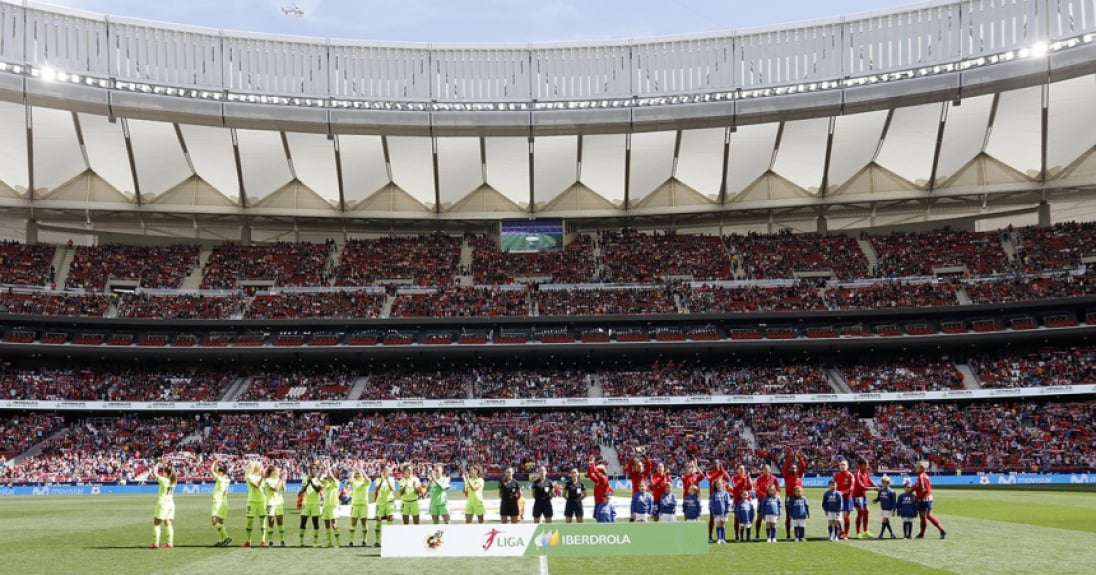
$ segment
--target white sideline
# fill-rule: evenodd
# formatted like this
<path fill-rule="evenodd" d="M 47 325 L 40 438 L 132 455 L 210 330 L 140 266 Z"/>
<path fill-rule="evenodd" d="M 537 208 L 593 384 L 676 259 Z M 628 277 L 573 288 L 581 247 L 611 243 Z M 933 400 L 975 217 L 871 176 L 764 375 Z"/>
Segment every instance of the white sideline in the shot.
<path fill-rule="evenodd" d="M 548 557 L 542 554 L 539 558 L 539 575 L 549 575 L 548 564 Z"/>

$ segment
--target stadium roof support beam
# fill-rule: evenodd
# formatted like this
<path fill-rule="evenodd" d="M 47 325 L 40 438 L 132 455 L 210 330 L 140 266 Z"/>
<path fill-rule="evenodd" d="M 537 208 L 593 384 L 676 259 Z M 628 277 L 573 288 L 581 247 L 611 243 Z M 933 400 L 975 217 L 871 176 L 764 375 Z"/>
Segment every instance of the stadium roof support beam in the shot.
<path fill-rule="evenodd" d="M 176 137 L 185 160 L 192 176 L 197 174 L 193 161 L 179 123 L 173 123 L 172 125 L 176 135 Z"/>
<path fill-rule="evenodd" d="M 239 206 L 245 209 L 248 207 L 242 165 L 241 153 L 239 148 L 237 132 L 235 128 L 229 128 L 231 137 L 238 187 L 238 194 Z"/>
<path fill-rule="evenodd" d="M 941 111 L 936 139 L 934 145 L 934 150 L 931 168 L 928 183 L 928 188 L 930 192 L 935 189 L 941 150 L 943 142 L 948 113 L 951 105 L 946 101 L 941 103 Z"/>
<path fill-rule="evenodd" d="M 530 128 L 530 132 L 527 138 L 528 168 L 529 196 L 529 210 L 531 214 L 536 214 L 535 193 L 535 139 Z"/>
<path fill-rule="evenodd" d="M 725 128 L 720 179 L 719 193 L 718 202 L 720 206 L 725 206 L 727 199 L 728 174 L 731 136 L 736 130 L 734 125 Z"/>
<path fill-rule="evenodd" d="M 279 134 L 282 145 L 283 152 L 285 156 L 286 161 L 289 168 L 290 174 L 293 180 L 298 180 L 298 176 L 295 167 L 286 132 L 280 130 Z"/>
<path fill-rule="evenodd" d="M 345 186 L 342 166 L 342 162 L 340 142 L 338 136 L 330 133 L 328 137 L 331 141 L 333 146 L 338 194 L 339 212 L 345 212 L 347 208 L 345 198 Z"/>
<path fill-rule="evenodd" d="M 1048 172 L 1048 146 L 1049 98 L 1050 84 L 1044 84 L 1041 88 L 1040 147 L 1040 171 L 1039 182 L 1045 184 Z"/>
<path fill-rule="evenodd" d="M 826 197 L 829 184 L 829 176 L 833 147 L 836 122 L 836 116 L 830 116 L 828 125 L 828 129 L 825 153 L 824 153 L 822 177 L 819 189 L 819 197 L 823 199 Z"/>
<path fill-rule="evenodd" d="M 774 169 L 779 153 L 786 124 L 786 121 L 781 120 L 778 125 L 777 132 L 775 137 L 772 151 L 767 169 L 770 173 Z"/>
<path fill-rule="evenodd" d="M 434 198 L 434 210 L 436 214 L 440 214 L 442 209 L 441 204 L 440 181 L 439 161 L 438 152 L 437 138 L 433 133 L 433 124 L 430 129 L 431 133 L 429 137 L 430 139 L 432 154 L 431 153 L 432 175 Z"/>
<path fill-rule="evenodd" d="M 143 205 L 136 161 L 135 159 L 131 137 L 127 119 L 123 117 L 119 119 L 120 122 L 131 174 L 133 181 L 135 200 L 138 207 Z"/>
<path fill-rule="evenodd" d="M 882 128 L 875 150 L 871 159 L 871 163 L 875 164 L 878 160 L 879 155 L 881 152 L 883 145 L 886 140 L 893 118 L 894 112 L 894 108 L 892 108 L 887 111 L 887 115 Z"/>
<path fill-rule="evenodd" d="M 33 125 L 32 106 L 28 105 L 25 93 L 23 96 L 23 106 L 24 110 L 27 159 L 27 197 L 32 203 L 35 199 L 35 173 L 34 164 Z M 34 215 L 33 208 L 30 209 L 30 220 L 34 221 Z"/>
<path fill-rule="evenodd" d="M 1000 93 L 995 93 L 991 104 L 989 116 L 983 141 L 980 152 L 985 155 L 995 123 L 1000 101 Z"/>
<path fill-rule="evenodd" d="M 625 150 L 624 173 L 624 192 L 623 207 L 626 213 L 631 208 L 630 195 L 630 186 L 631 180 L 630 178 L 632 154 L 631 146 L 632 136 L 632 132 L 625 133 Z"/>
<path fill-rule="evenodd" d="M 73 123 L 78 146 L 82 157 L 85 171 L 90 169 L 90 163 L 82 127 L 77 112 L 73 111 L 71 114 L 71 118 Z"/>

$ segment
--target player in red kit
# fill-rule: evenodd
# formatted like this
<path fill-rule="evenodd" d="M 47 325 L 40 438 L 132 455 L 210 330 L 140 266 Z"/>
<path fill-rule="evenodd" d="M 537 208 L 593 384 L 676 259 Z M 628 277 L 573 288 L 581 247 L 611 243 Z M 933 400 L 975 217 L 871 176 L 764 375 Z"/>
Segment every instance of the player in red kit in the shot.
<path fill-rule="evenodd" d="M 778 492 L 780 488 L 779 479 L 771 473 L 771 466 L 768 464 L 764 464 L 761 469 L 761 473 L 754 481 L 754 501 L 761 502 L 768 494 L 769 488 L 775 486 Z M 755 522 L 755 539 L 759 539 L 760 531 L 762 520 L 762 513 L 757 512 Z"/>
<path fill-rule="evenodd" d="M 920 518 L 920 531 L 916 538 L 923 539 L 926 528 L 926 521 L 930 522 L 938 529 L 939 533 L 940 539 L 946 538 L 946 532 L 932 513 L 933 507 L 933 499 L 931 483 L 927 473 L 928 461 L 919 461 L 916 466 L 917 479 L 913 486 L 913 494 L 917 504 L 918 513 Z"/>
<path fill-rule="evenodd" d="M 664 464 L 660 462 L 655 466 L 650 478 L 648 486 L 649 490 L 652 494 L 657 494 L 656 501 L 661 499 L 662 495 L 665 494 L 666 484 L 672 485 L 672 476 L 666 469 Z M 660 514 L 656 513 L 651 516 L 653 521 L 657 522 Z"/>
<path fill-rule="evenodd" d="M 730 481 L 730 476 L 724 467 L 721 460 L 715 458 L 711 468 L 707 471 L 706 475 L 709 485 L 709 497 L 711 497 L 712 490 L 716 480 L 722 479 L 725 483 Z M 712 536 L 714 528 L 714 519 L 709 512 L 708 532 L 709 538 L 709 543 L 714 543 L 715 541 Z"/>
<path fill-rule="evenodd" d="M 735 467 L 735 475 L 731 478 L 730 488 L 731 489 L 734 508 L 737 509 L 739 505 L 753 489 L 753 483 L 748 475 L 744 465 L 740 464 Z M 738 516 L 736 512 L 735 525 L 735 533 L 739 534 L 740 524 Z M 745 536 L 748 537 L 748 530 Z"/>
<path fill-rule="evenodd" d="M 856 510 L 856 520 L 857 537 L 862 538 L 872 538 L 868 526 L 870 511 L 866 494 L 868 490 L 878 491 L 878 487 L 873 481 L 867 460 L 861 456 L 858 460 L 858 468 L 854 475 L 853 505 Z"/>
<path fill-rule="evenodd" d="M 699 484 L 705 477 L 705 475 L 699 471 L 699 467 L 698 463 L 695 459 L 688 463 L 686 471 L 682 478 L 682 484 L 683 493 L 688 494 L 692 486 L 697 486 L 699 491 Z"/>
<path fill-rule="evenodd" d="M 596 521 L 601 522 L 604 514 L 598 515 L 606 506 L 611 506 L 610 496 L 611 490 L 608 477 L 605 471 L 605 465 L 597 465 L 594 456 L 590 456 L 586 474 L 588 479 L 594 482 L 595 507 L 594 509 Z"/>
<path fill-rule="evenodd" d="M 787 448 L 785 457 L 782 468 L 785 490 L 785 508 L 788 510 L 787 499 L 793 496 L 796 487 L 803 487 L 803 476 L 806 471 L 806 461 L 801 451 L 796 451 L 794 456 L 790 448 Z M 786 512 L 785 517 L 786 538 L 791 540 L 791 514 Z"/>
<path fill-rule="evenodd" d="M 839 537 L 842 539 L 847 539 L 850 526 L 850 513 L 852 509 L 852 499 L 855 482 L 855 477 L 849 469 L 849 465 L 847 460 L 842 459 L 839 463 L 839 471 L 834 475 L 833 479 L 836 484 L 836 490 L 841 493 L 843 500 L 842 510 L 843 526 L 843 530 Z"/>
<path fill-rule="evenodd" d="M 635 450 L 635 455 L 625 464 L 624 471 L 630 478 L 632 487 L 632 498 L 638 493 L 640 483 L 650 484 L 650 475 L 653 467 L 651 458 L 645 456 L 645 451 L 643 447 L 637 447 Z"/>

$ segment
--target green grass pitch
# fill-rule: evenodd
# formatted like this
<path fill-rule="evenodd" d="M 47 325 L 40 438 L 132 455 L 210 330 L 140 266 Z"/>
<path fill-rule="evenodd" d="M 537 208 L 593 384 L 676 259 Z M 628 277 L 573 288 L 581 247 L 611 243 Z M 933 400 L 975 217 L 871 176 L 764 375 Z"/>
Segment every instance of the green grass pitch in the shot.
<path fill-rule="evenodd" d="M 544 566 L 552 575 L 613 573 L 648 574 L 757 572 L 764 573 L 1043 573 L 1047 574 L 1092 573 L 1096 568 L 1096 493 L 1091 491 L 985 490 L 936 490 L 938 516 L 950 535 L 941 542 L 930 525 L 926 540 L 853 540 L 836 544 L 825 540 L 825 522 L 819 509 L 820 490 L 807 493 L 816 514 L 809 522 L 810 542 L 711 546 L 707 555 L 651 557 L 553 558 L 545 566 L 537 559 L 381 559 L 375 549 L 348 548 L 332 549 L 297 548 L 297 515 L 287 515 L 287 540 L 292 547 L 281 549 L 212 548 L 216 535 L 208 520 L 210 496 L 177 495 L 176 549 L 149 551 L 154 496 L 50 497 L 5 497 L 0 503 L 0 573 L 294 573 L 373 572 L 378 573 L 473 572 L 479 575 L 541 573 Z M 229 520 L 230 534 L 237 543 L 244 540 L 243 495 L 233 495 Z M 878 510 L 874 507 L 871 522 L 874 533 L 879 529 Z M 349 523 L 345 519 L 340 522 L 345 543 Z"/>
<path fill-rule="evenodd" d="M 562 248 L 562 238 L 559 234 L 539 233 L 533 233 L 531 234 L 506 234 L 502 236 L 501 243 L 501 248 L 503 252 L 534 252 L 542 250 L 557 250 Z M 528 238 L 537 238 L 532 242 L 528 241 Z"/>

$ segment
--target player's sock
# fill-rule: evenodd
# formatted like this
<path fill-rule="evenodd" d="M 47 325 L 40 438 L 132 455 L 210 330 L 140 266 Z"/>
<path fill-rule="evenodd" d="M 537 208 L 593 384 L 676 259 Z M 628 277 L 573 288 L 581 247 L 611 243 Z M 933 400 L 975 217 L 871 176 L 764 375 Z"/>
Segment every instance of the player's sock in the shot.
<path fill-rule="evenodd" d="M 285 539 L 285 529 L 284 524 L 280 524 L 278 527 L 279 537 L 280 537 L 280 541 L 284 543 Z"/>
<path fill-rule="evenodd" d="M 264 520 L 261 526 L 261 542 L 264 543 L 267 541 L 269 528 L 266 521 Z"/>
<path fill-rule="evenodd" d="M 785 527 L 786 539 L 790 539 L 792 536 L 791 520 L 790 515 L 787 515 L 785 521 Z"/>
<path fill-rule="evenodd" d="M 247 542 L 251 543 L 254 526 L 254 517 L 247 517 L 245 526 L 246 538 Z"/>
<path fill-rule="evenodd" d="M 943 531 L 943 530 L 939 522 L 935 517 L 935 516 L 930 513 L 927 516 L 928 521 L 932 523 L 934 527 L 936 527 L 939 531 Z"/>
<path fill-rule="evenodd" d="M 334 528 L 335 545 L 338 546 L 340 545 L 340 535 L 341 537 L 340 531 L 336 528 Z"/>
<path fill-rule="evenodd" d="M 227 531 L 223 523 L 216 524 L 216 529 L 220 537 L 220 540 L 223 541 L 228 538 Z"/>
<path fill-rule="evenodd" d="M 863 510 L 863 528 L 864 532 L 870 534 L 869 527 L 870 509 L 865 507 Z"/>
<path fill-rule="evenodd" d="M 717 527 L 715 528 L 716 536 L 717 540 L 725 540 L 725 527 Z"/>
<path fill-rule="evenodd" d="M 301 528 L 299 531 L 299 545 L 303 546 L 305 537 L 305 528 Z"/>
<path fill-rule="evenodd" d="M 708 532 L 708 539 L 711 540 L 713 539 L 714 521 L 714 519 L 710 516 L 709 515 Z M 737 522 L 736 524 L 736 529 L 737 527 Z"/>
<path fill-rule="evenodd" d="M 885 523 L 881 525 L 881 529 L 879 533 L 878 538 L 882 539 L 883 538 L 886 531 L 889 526 L 889 525 Z"/>
<path fill-rule="evenodd" d="M 166 541 L 168 545 L 173 545 L 174 536 L 174 532 L 173 523 L 167 523 L 166 526 Z"/>
<path fill-rule="evenodd" d="M 356 536 L 356 529 L 357 529 L 355 525 L 352 525 L 349 530 L 349 538 L 348 540 L 352 547 Z"/>
<path fill-rule="evenodd" d="M 849 516 L 845 514 L 843 522 L 843 529 L 842 534 L 846 536 L 849 532 L 851 524 Z"/>
<path fill-rule="evenodd" d="M 375 535 L 375 544 L 381 544 L 381 522 L 378 518 L 374 531 Z"/>
<path fill-rule="evenodd" d="M 159 545 L 161 538 L 161 525 L 154 525 L 153 529 L 154 535 L 154 544 Z"/>

